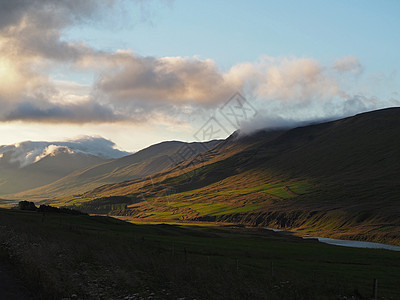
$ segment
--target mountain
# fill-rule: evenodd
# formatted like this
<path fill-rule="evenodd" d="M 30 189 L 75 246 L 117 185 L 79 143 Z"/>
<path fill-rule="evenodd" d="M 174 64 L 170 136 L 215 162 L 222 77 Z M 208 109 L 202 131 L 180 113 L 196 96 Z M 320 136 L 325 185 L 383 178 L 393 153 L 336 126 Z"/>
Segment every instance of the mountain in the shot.
<path fill-rule="evenodd" d="M 289 129 L 259 131 L 250 135 L 244 135 L 238 132 L 202 155 L 201 159 L 189 160 L 146 178 L 102 186 L 84 194 L 79 198 L 71 198 L 55 201 L 60 205 L 70 205 L 89 212 L 106 212 L 150 220 L 175 220 L 220 221 L 241 223 L 251 225 L 287 228 L 301 232 L 343 238 L 365 239 L 400 244 L 400 206 L 399 202 L 400 186 L 400 108 L 391 108 L 361 114 L 340 120 Z"/>
<path fill-rule="evenodd" d="M 65 176 L 77 170 L 107 161 L 114 158 L 125 156 L 130 153 L 114 149 L 114 143 L 102 138 L 84 137 L 79 139 L 63 142 L 34 142 L 28 141 L 12 145 L 0 146 L 0 195 L 19 192 L 48 184 Z"/>
<path fill-rule="evenodd" d="M 217 145 L 220 141 L 212 141 L 204 143 L 188 143 L 176 141 L 169 141 L 156 144 L 130 155 L 97 164 L 92 164 L 86 168 L 81 168 L 77 171 L 69 174 L 49 184 L 17 194 L 7 195 L 7 197 L 14 199 L 41 199 L 68 196 L 81 193 L 102 185 L 140 178 L 159 172 L 181 162 L 186 159 L 191 158 Z"/>

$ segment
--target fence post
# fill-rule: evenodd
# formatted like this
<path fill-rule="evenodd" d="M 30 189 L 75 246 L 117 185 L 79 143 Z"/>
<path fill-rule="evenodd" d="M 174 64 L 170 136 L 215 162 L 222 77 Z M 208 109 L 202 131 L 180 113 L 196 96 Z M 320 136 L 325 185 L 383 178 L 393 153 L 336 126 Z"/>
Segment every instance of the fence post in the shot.
<path fill-rule="evenodd" d="M 187 264 L 187 251 L 185 246 L 184 250 L 185 262 L 185 264 Z"/>
<path fill-rule="evenodd" d="M 378 281 L 375 277 L 373 283 L 373 299 L 376 300 L 378 299 Z"/>
<path fill-rule="evenodd" d="M 274 268 L 273 261 L 271 261 L 270 270 L 271 268 L 271 278 L 274 279 Z"/>

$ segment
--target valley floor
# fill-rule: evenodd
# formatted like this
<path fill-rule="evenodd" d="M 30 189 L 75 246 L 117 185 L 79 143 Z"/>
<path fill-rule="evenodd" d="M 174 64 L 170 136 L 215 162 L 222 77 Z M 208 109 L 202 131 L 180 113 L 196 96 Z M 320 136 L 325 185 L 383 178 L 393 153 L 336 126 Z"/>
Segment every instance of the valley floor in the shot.
<path fill-rule="evenodd" d="M 379 284 L 379 299 L 399 299 L 400 253 L 386 250 L 349 248 L 326 245 L 313 240 L 304 240 L 298 237 L 262 229 L 228 225 L 224 226 L 174 225 L 159 224 L 155 225 L 132 224 L 111 218 L 98 216 L 78 216 L 10 210 L 0 210 L 0 242 L 3 253 L 38 299 L 140 299 L 241 299 L 350 299 L 366 299 L 372 295 L 373 280 L 377 277 Z"/>

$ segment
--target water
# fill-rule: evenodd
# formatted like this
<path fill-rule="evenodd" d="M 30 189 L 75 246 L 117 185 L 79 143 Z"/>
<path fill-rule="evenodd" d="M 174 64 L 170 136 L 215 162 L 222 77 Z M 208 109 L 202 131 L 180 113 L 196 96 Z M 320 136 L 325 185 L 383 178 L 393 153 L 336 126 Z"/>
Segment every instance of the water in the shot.
<path fill-rule="evenodd" d="M 350 240 L 345 240 L 328 238 L 320 237 L 303 237 L 303 239 L 317 239 L 319 242 L 328 244 L 333 245 L 348 247 L 362 248 L 383 249 L 394 251 L 400 251 L 400 246 L 371 242 L 360 241 Z M 283 232 L 286 230 L 271 228 L 265 228 L 265 229 L 274 231 L 275 232 Z"/>
<path fill-rule="evenodd" d="M 285 231 L 281 229 L 270 228 L 266 228 L 264 229 L 271 230 L 274 232 L 281 232 Z"/>
<path fill-rule="evenodd" d="M 320 242 L 333 245 L 349 247 L 364 248 L 383 249 L 395 251 L 400 251 L 400 246 L 397 246 L 386 244 L 370 242 L 361 241 L 347 240 L 336 239 L 320 237 L 302 237 L 305 239 L 316 239 Z"/>

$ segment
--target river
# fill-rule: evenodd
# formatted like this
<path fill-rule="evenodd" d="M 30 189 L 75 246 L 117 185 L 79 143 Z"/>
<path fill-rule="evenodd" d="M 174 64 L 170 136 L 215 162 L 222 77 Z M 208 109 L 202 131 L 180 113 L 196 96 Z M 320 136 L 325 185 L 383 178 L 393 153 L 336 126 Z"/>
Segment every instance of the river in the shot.
<path fill-rule="evenodd" d="M 394 251 L 400 251 L 400 246 L 398 246 L 387 244 L 371 242 L 362 241 L 350 240 L 345 240 L 328 238 L 320 237 L 301 237 L 304 239 L 317 239 L 319 242 L 334 245 L 347 247 L 362 248 L 384 249 Z M 266 228 L 267 230 L 271 230 L 275 232 L 285 232 L 285 230 L 272 228 Z"/>
<path fill-rule="evenodd" d="M 333 245 L 349 247 L 362 248 L 384 249 L 389 250 L 396 251 L 400 251 L 400 246 L 371 242 L 360 241 L 348 240 L 334 239 L 330 238 L 318 237 L 303 237 L 303 239 L 316 239 L 320 242 Z"/>

